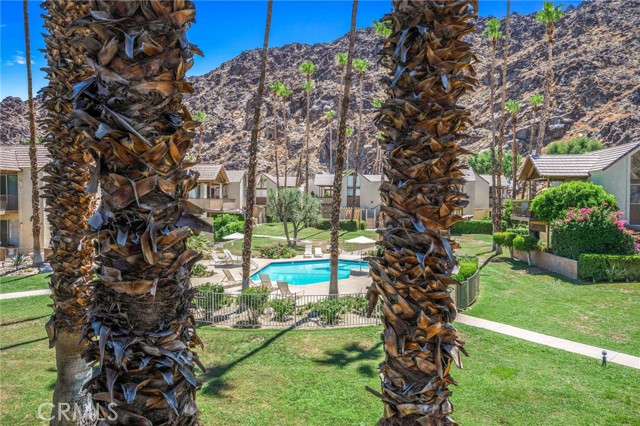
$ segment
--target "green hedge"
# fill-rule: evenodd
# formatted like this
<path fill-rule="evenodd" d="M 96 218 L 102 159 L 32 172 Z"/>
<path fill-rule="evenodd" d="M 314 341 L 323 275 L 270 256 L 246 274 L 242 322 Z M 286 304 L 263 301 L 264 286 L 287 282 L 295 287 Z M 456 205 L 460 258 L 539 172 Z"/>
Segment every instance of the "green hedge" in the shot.
<path fill-rule="evenodd" d="M 468 258 L 466 259 L 459 259 L 459 265 L 460 267 L 458 273 L 452 277 L 460 282 L 462 282 L 467 280 L 471 277 L 478 271 L 479 265 L 478 258 Z"/>
<path fill-rule="evenodd" d="M 354 232 L 360 230 L 366 230 L 366 221 L 362 221 L 340 220 L 339 226 L 340 230 L 350 232 Z M 327 230 L 331 229 L 331 220 L 327 219 L 323 219 L 316 223 L 316 228 L 322 230 Z"/>
<path fill-rule="evenodd" d="M 513 246 L 516 250 L 526 252 L 536 251 L 540 249 L 540 244 L 539 240 L 532 236 L 518 236 L 513 239 Z"/>
<path fill-rule="evenodd" d="M 470 220 L 468 221 L 464 221 L 458 222 L 452 226 L 451 231 L 452 234 L 484 234 L 491 235 L 493 230 L 491 221 L 475 220 Z"/>
<path fill-rule="evenodd" d="M 581 254 L 578 259 L 578 270 L 580 278 L 585 280 L 600 281 L 640 281 L 640 255 L 617 255 L 595 254 Z"/>
<path fill-rule="evenodd" d="M 493 234 L 493 241 L 496 245 L 512 248 L 514 239 L 520 235 L 514 232 L 498 232 Z"/>

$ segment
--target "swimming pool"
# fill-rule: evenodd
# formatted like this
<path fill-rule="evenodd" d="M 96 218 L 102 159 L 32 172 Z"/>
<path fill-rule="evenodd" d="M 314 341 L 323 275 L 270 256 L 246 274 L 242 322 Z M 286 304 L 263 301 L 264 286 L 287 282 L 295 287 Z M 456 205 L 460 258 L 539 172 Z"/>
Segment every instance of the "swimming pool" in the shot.
<path fill-rule="evenodd" d="M 312 261 L 284 262 L 273 263 L 255 273 L 250 279 L 260 281 L 259 274 L 267 274 L 273 282 L 278 281 L 284 281 L 294 285 L 304 285 L 330 281 L 330 260 L 314 260 Z M 368 263 L 359 261 L 343 260 L 339 260 L 338 269 L 338 279 L 344 279 L 349 277 L 352 269 L 360 270 L 364 271 L 368 270 Z"/>

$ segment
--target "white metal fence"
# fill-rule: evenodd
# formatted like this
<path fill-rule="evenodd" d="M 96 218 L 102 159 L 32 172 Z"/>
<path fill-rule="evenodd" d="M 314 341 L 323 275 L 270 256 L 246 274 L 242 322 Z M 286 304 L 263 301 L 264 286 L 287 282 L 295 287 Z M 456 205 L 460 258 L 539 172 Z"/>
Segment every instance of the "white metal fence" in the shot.
<path fill-rule="evenodd" d="M 285 296 L 278 294 L 240 294 L 218 293 L 211 291 L 199 291 L 194 300 L 196 305 L 195 318 L 199 323 L 241 328 L 270 327 L 320 327 L 343 326 L 376 325 L 381 324 L 381 317 L 379 304 L 374 310 L 371 316 L 367 316 L 368 299 L 362 294 L 348 294 L 336 296 L 320 295 L 301 295 Z"/>

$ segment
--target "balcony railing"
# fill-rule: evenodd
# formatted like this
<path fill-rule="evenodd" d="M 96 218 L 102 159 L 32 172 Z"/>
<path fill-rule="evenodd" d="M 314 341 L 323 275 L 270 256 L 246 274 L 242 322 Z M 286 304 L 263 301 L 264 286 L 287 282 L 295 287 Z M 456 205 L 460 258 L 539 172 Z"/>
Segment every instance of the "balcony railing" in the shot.
<path fill-rule="evenodd" d="M 535 218 L 535 216 L 531 210 L 530 211 L 531 201 L 529 200 L 512 200 L 512 207 L 511 218 L 515 220 L 529 220 Z"/>
<path fill-rule="evenodd" d="M 188 200 L 207 211 L 230 211 L 235 209 L 235 199 L 225 198 L 193 198 Z"/>
<path fill-rule="evenodd" d="M 18 195 L 0 195 L 0 213 L 4 213 L 8 211 L 18 211 Z"/>

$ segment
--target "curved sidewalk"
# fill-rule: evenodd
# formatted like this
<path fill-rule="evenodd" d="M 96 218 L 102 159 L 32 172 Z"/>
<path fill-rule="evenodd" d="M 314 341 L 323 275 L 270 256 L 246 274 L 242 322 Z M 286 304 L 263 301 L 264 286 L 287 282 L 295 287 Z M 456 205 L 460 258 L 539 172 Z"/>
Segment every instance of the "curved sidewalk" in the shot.
<path fill-rule="evenodd" d="M 0 300 L 4 300 L 20 298 L 33 296 L 46 295 L 50 294 L 52 292 L 48 289 L 41 290 L 36 290 L 20 292 L 16 292 L 10 293 L 0 294 Z"/>
<path fill-rule="evenodd" d="M 532 342 L 601 360 L 603 348 L 596 347 L 531 331 L 501 323 L 470 316 L 463 314 L 458 314 L 455 321 L 470 326 L 480 328 Z M 630 355 L 607 349 L 607 363 L 614 363 L 637 369 L 640 369 L 640 357 Z"/>

